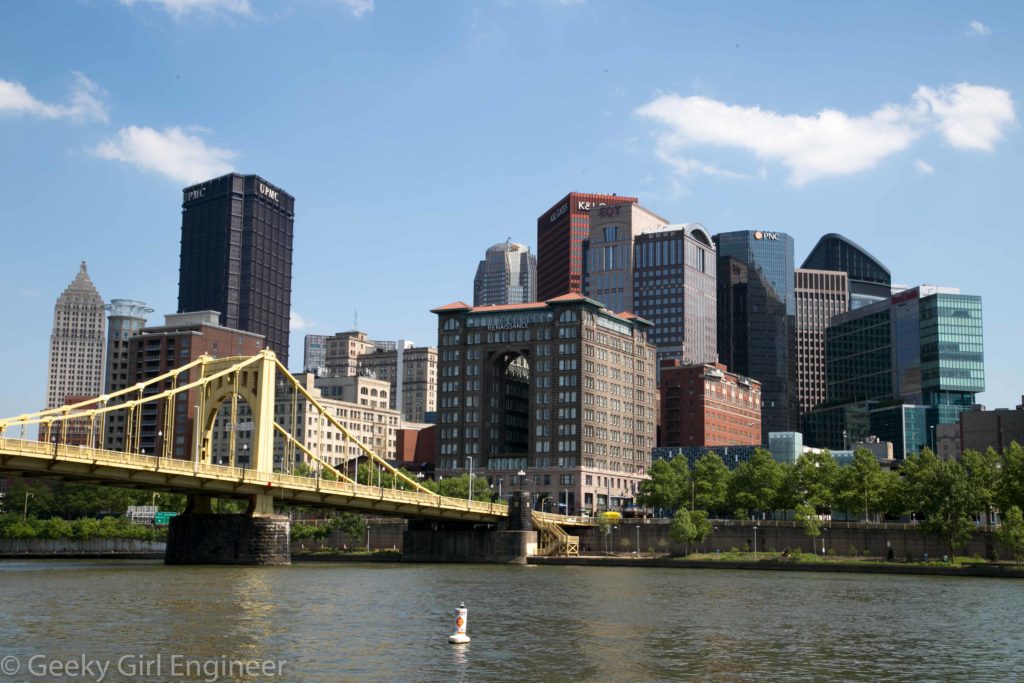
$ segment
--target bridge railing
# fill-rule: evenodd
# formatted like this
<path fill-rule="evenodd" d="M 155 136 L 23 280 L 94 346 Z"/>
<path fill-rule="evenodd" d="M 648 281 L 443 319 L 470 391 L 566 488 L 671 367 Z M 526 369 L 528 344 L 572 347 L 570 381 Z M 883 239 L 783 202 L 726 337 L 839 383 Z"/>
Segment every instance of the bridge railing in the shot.
<path fill-rule="evenodd" d="M 125 467 L 135 469 L 178 474 L 189 477 L 210 478 L 287 489 L 346 495 L 363 499 L 376 499 L 392 503 L 407 504 L 422 508 L 441 508 L 449 510 L 461 510 L 482 515 L 503 516 L 507 515 L 507 505 L 444 496 L 416 491 L 378 487 L 370 485 L 277 473 L 262 473 L 247 469 L 144 454 L 128 453 L 60 443 L 55 445 L 32 440 L 0 437 L 0 450 L 6 453 L 17 453 L 40 458 L 88 464 L 94 466 Z"/>

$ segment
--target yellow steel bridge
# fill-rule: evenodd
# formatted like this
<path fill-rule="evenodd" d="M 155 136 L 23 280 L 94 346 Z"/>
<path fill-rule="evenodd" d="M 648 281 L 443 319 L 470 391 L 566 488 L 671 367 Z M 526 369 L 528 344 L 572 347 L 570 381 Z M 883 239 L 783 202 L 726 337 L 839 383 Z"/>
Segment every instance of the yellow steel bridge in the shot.
<path fill-rule="evenodd" d="M 0 474 L 61 479 L 193 494 L 210 498 L 227 497 L 249 499 L 252 514 L 272 514 L 275 503 L 325 507 L 404 517 L 495 522 L 508 515 L 504 504 L 439 496 L 373 452 L 300 384 L 268 349 L 255 356 L 218 358 L 205 355 L 185 365 L 125 389 L 74 404 L 0 420 Z M 391 473 L 393 482 L 402 482 L 403 488 L 361 484 L 349 476 L 347 466 L 335 467 L 274 419 L 279 393 L 286 413 L 291 412 L 290 425 L 296 425 L 297 403 L 301 399 L 325 423 L 339 430 L 372 466 Z M 230 406 L 231 424 L 236 424 L 242 402 L 249 406 L 252 423 L 252 449 L 246 451 L 247 467 L 238 467 L 236 430 L 229 431 L 227 464 L 214 464 L 211 456 L 216 418 L 224 405 Z M 541 533 L 541 549 L 550 552 L 574 552 L 579 541 L 558 526 L 577 521 L 557 515 L 533 513 L 535 523 Z M 163 437 L 155 454 L 140 453 L 145 406 L 151 406 L 148 415 L 163 415 L 159 428 Z M 282 463 L 294 462 L 300 452 L 315 466 L 315 476 L 298 476 L 274 470 L 275 444 L 283 454 Z M 124 450 L 114 451 L 98 447 L 104 441 L 105 425 L 115 413 L 124 417 Z M 177 429 L 192 429 L 193 445 L 191 458 L 171 457 Z M 185 398 L 195 409 L 192 428 L 177 425 L 174 406 Z M 32 426 L 38 429 L 38 439 L 27 438 Z"/>

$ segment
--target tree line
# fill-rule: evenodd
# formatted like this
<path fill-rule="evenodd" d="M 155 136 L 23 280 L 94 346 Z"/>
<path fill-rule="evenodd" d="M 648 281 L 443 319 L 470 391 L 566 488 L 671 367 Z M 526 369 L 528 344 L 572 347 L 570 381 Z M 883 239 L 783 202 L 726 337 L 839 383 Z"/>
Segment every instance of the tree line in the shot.
<path fill-rule="evenodd" d="M 776 462 L 767 450 L 757 448 L 749 460 L 730 470 L 716 453 L 709 452 L 696 461 L 692 471 L 684 457 L 655 461 L 649 471 L 650 479 L 639 485 L 637 504 L 667 511 L 685 510 L 692 519 L 698 511 L 715 518 L 731 516 L 740 519 L 763 514 L 777 516 L 794 510 L 802 520 L 841 513 L 865 521 L 907 517 L 918 521 L 923 532 L 943 540 L 952 548 L 962 545 L 976 527 L 976 520 L 992 525 L 1001 510 L 1004 524 L 1012 523 L 1008 516 L 1012 508 L 1024 509 L 1024 447 L 1015 442 L 1005 450 L 965 451 L 959 460 L 941 461 L 929 448 L 900 462 L 897 470 L 884 469 L 868 449 L 855 450 L 851 464 L 841 467 L 828 451 L 803 454 L 793 465 Z"/>

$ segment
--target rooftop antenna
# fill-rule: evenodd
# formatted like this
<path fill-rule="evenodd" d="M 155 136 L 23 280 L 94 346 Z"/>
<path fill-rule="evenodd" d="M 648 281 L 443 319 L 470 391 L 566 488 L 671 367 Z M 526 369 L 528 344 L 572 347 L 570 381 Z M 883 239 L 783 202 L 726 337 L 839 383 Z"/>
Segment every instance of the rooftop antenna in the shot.
<path fill-rule="evenodd" d="M 357 307 L 355 308 L 354 309 L 354 317 L 353 328 L 354 330 L 358 330 L 358 311 Z"/>

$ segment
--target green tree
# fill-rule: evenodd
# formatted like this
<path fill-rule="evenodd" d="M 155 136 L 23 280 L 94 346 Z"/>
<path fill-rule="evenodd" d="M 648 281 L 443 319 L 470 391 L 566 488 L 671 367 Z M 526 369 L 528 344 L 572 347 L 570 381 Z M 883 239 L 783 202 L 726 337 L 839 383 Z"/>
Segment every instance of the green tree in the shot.
<path fill-rule="evenodd" d="M 838 504 L 845 512 L 863 511 L 865 522 L 870 520 L 872 511 L 879 511 L 882 507 L 885 491 L 886 480 L 877 459 L 871 451 L 862 448 L 855 450 L 852 463 L 839 471 L 836 499 Z"/>
<path fill-rule="evenodd" d="M 705 510 L 714 515 L 725 515 L 729 510 L 729 482 L 732 473 L 717 454 L 713 451 L 705 454 L 696 461 L 693 472 L 695 495 L 695 507 L 699 510 Z"/>
<path fill-rule="evenodd" d="M 999 540 L 1013 551 L 1016 564 L 1020 566 L 1020 559 L 1021 555 L 1024 550 L 1024 515 L 1019 507 L 1014 505 L 1005 511 L 1001 526 L 997 532 L 997 536 Z"/>
<path fill-rule="evenodd" d="M 697 532 L 696 527 L 691 517 L 690 511 L 684 507 L 680 507 L 675 513 L 672 519 L 669 530 L 671 537 L 678 543 L 686 543 L 686 554 L 689 555 L 689 544 Z"/>
<path fill-rule="evenodd" d="M 819 453 L 809 453 L 801 455 L 792 469 L 792 476 L 799 494 L 799 502 L 805 503 L 820 511 L 830 511 L 834 501 L 837 485 L 840 475 L 840 469 L 835 459 L 827 449 Z"/>
<path fill-rule="evenodd" d="M 822 527 L 821 520 L 814 506 L 809 503 L 801 503 L 795 507 L 795 520 L 800 526 L 805 534 L 814 540 L 822 534 Z"/>
<path fill-rule="evenodd" d="M 920 523 L 922 531 L 945 542 L 952 557 L 956 548 L 962 545 L 975 530 L 972 514 L 979 506 L 976 489 L 972 486 L 965 468 L 959 461 L 941 461 L 926 447 L 919 455 L 907 458 L 903 468 L 904 479 L 911 506 L 925 517 Z"/>
<path fill-rule="evenodd" d="M 784 471 L 767 450 L 757 448 L 748 460 L 735 469 L 729 481 L 729 499 L 733 508 L 744 517 L 752 511 L 769 511 L 775 509 L 784 483 Z"/>
<path fill-rule="evenodd" d="M 337 530 L 344 534 L 354 538 L 361 538 L 366 531 L 367 524 L 365 518 L 361 515 L 354 513 L 343 512 L 335 516 L 330 523 L 331 530 Z"/>
<path fill-rule="evenodd" d="M 984 514 L 986 523 L 993 523 L 994 510 L 998 493 L 1001 474 L 1001 456 L 992 448 L 988 448 L 984 453 L 973 450 L 964 451 L 961 458 L 961 463 L 966 471 L 973 496 L 980 506 L 977 512 Z"/>
<path fill-rule="evenodd" d="M 650 478 L 641 482 L 636 498 L 638 505 L 652 508 L 675 509 L 689 503 L 690 497 L 690 474 L 686 459 L 680 455 L 668 460 L 657 460 L 651 466 L 648 472 Z"/>
<path fill-rule="evenodd" d="M 691 512 L 691 522 L 694 528 L 693 543 L 702 543 L 711 532 L 713 527 L 706 511 L 698 509 Z"/>
<path fill-rule="evenodd" d="M 998 508 L 1004 511 L 1015 505 L 1024 511 L 1024 447 L 1014 440 L 1009 447 L 1004 448 L 1002 455 L 1002 465 L 1000 478 L 996 490 L 995 501 Z"/>
<path fill-rule="evenodd" d="M 441 496 L 466 499 L 469 493 L 469 479 L 468 473 L 455 477 L 448 477 L 438 480 L 425 480 L 421 482 L 425 488 Z M 473 500 L 489 502 L 495 499 L 497 495 L 495 491 L 491 489 L 486 477 L 475 475 L 473 481 Z"/>

